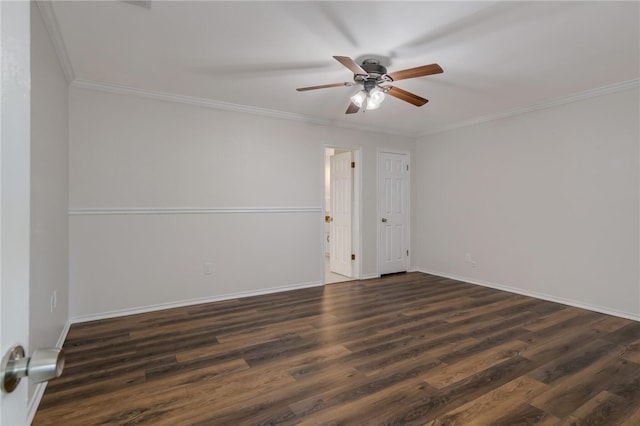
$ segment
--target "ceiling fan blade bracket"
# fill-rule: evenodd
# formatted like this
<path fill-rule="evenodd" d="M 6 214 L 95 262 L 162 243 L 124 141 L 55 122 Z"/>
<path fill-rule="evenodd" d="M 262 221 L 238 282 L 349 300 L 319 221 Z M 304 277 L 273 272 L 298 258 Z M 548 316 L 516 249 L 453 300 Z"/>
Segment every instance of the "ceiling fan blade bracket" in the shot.
<path fill-rule="evenodd" d="M 369 77 L 368 75 L 356 74 L 354 76 L 354 80 L 355 84 L 364 84 L 364 83 Z"/>

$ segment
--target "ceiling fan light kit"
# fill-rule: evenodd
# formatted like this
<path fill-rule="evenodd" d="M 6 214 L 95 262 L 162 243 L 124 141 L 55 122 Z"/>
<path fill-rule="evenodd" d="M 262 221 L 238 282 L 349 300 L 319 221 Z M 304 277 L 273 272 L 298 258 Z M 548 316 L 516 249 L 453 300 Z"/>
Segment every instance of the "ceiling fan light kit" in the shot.
<path fill-rule="evenodd" d="M 380 107 L 385 98 L 385 91 L 378 87 L 375 87 L 369 91 L 363 90 L 359 91 L 351 97 L 351 102 L 355 105 L 360 109 L 363 109 L 363 111 L 373 110 Z"/>
<path fill-rule="evenodd" d="M 386 84 L 394 81 L 425 76 L 444 72 L 438 64 L 432 64 L 399 71 L 388 74 L 386 67 L 382 66 L 378 59 L 365 59 L 360 67 L 352 58 L 342 56 L 333 56 L 337 61 L 354 73 L 353 79 L 354 83 L 348 82 L 298 88 L 297 91 L 306 91 L 326 88 L 359 85 L 364 87 L 352 96 L 350 104 L 345 114 L 352 114 L 361 110 L 365 111 L 379 108 L 384 100 L 387 94 L 418 107 L 426 104 L 428 100 L 405 90 Z"/>

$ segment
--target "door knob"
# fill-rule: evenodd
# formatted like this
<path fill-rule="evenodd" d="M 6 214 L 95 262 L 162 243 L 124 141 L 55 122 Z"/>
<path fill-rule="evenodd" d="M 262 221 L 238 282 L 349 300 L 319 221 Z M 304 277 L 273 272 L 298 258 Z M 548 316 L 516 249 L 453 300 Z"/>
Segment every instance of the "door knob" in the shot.
<path fill-rule="evenodd" d="M 10 393 L 17 387 L 21 379 L 28 376 L 32 383 L 40 383 L 60 376 L 63 370 L 65 359 L 63 350 L 55 348 L 51 349 L 44 349 L 34 350 L 32 357 L 25 357 L 25 352 L 23 346 L 15 346 L 8 351 L 4 356 L 0 368 L 0 385 L 3 392 Z"/>
<path fill-rule="evenodd" d="M 384 223 L 388 222 L 387 221 L 387 218 L 383 218 L 380 220 Z"/>

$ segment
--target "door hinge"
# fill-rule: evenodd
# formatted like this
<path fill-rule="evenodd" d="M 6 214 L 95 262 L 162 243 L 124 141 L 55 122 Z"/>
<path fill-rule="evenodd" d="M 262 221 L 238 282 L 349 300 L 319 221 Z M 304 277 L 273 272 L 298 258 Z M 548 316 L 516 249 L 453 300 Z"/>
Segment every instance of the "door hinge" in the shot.
<path fill-rule="evenodd" d="M 409 166 L 407 163 L 406 167 L 406 171 L 409 171 Z"/>
<path fill-rule="evenodd" d="M 409 250 L 408 249 L 406 250 L 407 256 L 409 256 Z"/>
<path fill-rule="evenodd" d="M 351 254 L 351 260 L 355 260 L 356 259 L 356 255 L 355 254 Z"/>
<path fill-rule="evenodd" d="M 352 161 L 351 164 L 351 168 L 355 168 L 355 162 Z"/>

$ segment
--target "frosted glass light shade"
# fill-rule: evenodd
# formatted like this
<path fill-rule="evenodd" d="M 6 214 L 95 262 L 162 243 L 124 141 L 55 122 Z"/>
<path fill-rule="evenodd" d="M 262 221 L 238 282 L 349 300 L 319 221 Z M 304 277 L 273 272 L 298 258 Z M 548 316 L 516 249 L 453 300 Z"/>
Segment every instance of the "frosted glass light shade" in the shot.
<path fill-rule="evenodd" d="M 380 88 L 376 87 L 369 91 L 369 96 L 367 100 L 367 104 L 366 109 L 371 110 L 379 108 L 385 98 L 385 94 Z"/>
<path fill-rule="evenodd" d="M 376 109 L 380 107 L 381 103 L 375 102 L 372 98 L 368 98 L 366 108 L 367 111 Z"/>
<path fill-rule="evenodd" d="M 379 105 L 383 102 L 385 98 L 385 94 L 381 89 L 376 87 L 369 92 L 370 100 Z"/>
<path fill-rule="evenodd" d="M 385 92 L 376 86 L 369 91 L 367 101 L 366 110 L 373 110 L 379 108 L 385 98 Z"/>
<path fill-rule="evenodd" d="M 364 103 L 364 102 L 367 97 L 367 95 L 365 91 L 360 91 L 351 97 L 351 100 L 354 104 L 360 108 Z"/>

